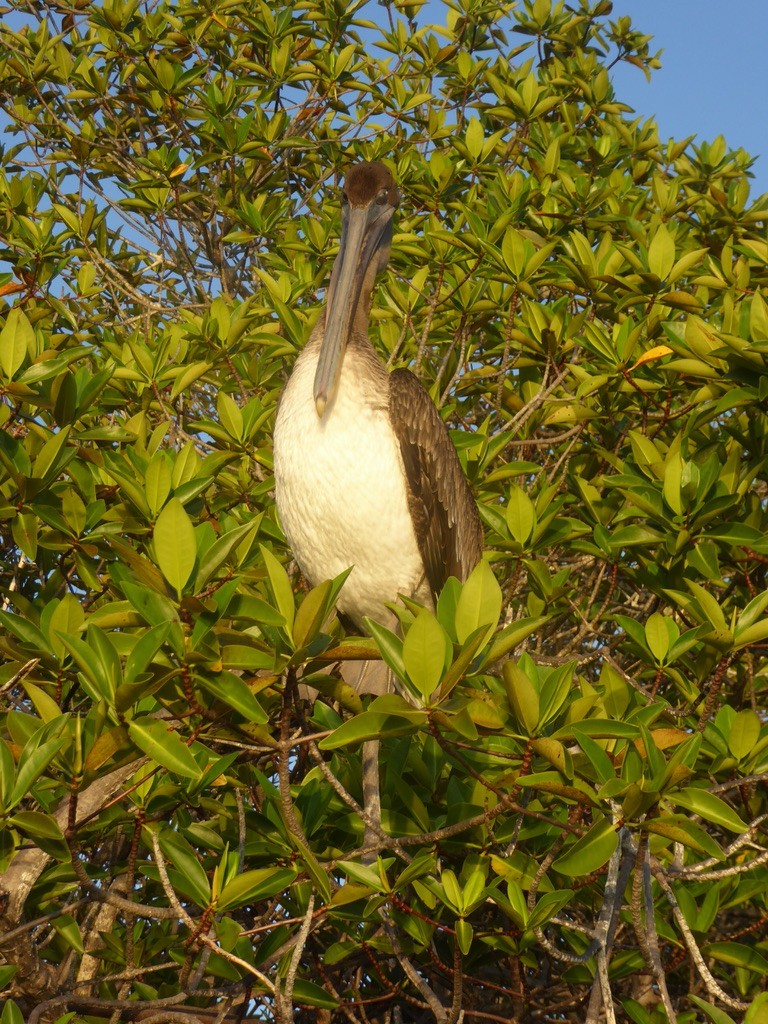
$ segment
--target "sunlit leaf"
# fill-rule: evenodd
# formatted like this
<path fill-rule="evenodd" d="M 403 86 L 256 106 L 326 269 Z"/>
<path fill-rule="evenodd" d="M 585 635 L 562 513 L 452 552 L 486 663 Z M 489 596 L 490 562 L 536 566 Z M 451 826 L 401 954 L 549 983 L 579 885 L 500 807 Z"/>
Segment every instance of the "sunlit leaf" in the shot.
<path fill-rule="evenodd" d="M 196 547 L 192 522 L 180 501 L 176 498 L 171 498 L 159 515 L 154 530 L 153 539 L 158 565 L 167 581 L 174 589 L 179 597 L 192 572 L 196 557 Z"/>
<path fill-rule="evenodd" d="M 426 610 L 422 610 L 417 616 L 407 633 L 403 645 L 403 660 L 406 672 L 424 699 L 428 700 L 438 685 L 451 653 L 450 641 L 434 615 Z"/>
<path fill-rule="evenodd" d="M 282 891 L 293 882 L 296 876 L 296 870 L 276 867 L 248 870 L 238 875 L 222 889 L 217 902 L 218 909 L 222 911 L 272 896 Z"/>
<path fill-rule="evenodd" d="M 157 763 L 170 771 L 187 778 L 196 779 L 200 777 L 201 771 L 189 749 L 180 738 L 179 734 L 160 720 L 144 718 L 128 722 L 128 732 L 135 745 Z"/>
<path fill-rule="evenodd" d="M 34 342 L 34 330 L 28 318 L 20 307 L 13 307 L 8 313 L 0 334 L 0 367 L 7 379 L 12 379 L 23 363 Z"/>
<path fill-rule="evenodd" d="M 501 590 L 489 565 L 485 560 L 481 560 L 464 583 L 458 602 L 455 621 L 456 633 L 459 643 L 464 643 L 475 630 L 481 626 L 489 626 L 489 635 L 495 628 L 501 611 L 502 599 Z"/>
<path fill-rule="evenodd" d="M 738 833 L 746 831 L 748 826 L 734 810 L 723 800 L 714 794 L 695 787 L 690 787 L 675 792 L 673 798 L 675 803 L 687 809 L 709 821 Z"/>

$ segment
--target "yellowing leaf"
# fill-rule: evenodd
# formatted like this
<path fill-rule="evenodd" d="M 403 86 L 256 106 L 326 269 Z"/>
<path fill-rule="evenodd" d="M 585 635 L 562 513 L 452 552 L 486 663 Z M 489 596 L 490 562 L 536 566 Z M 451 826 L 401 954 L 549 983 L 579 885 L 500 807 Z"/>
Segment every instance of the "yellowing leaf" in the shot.
<path fill-rule="evenodd" d="M 0 296 L 3 296 L 11 294 L 16 294 L 25 291 L 27 287 L 25 284 L 19 283 L 6 283 L 0 287 Z"/>
<path fill-rule="evenodd" d="M 630 371 L 634 370 L 642 365 L 659 359 L 674 352 L 669 346 L 664 345 L 660 345 L 652 348 L 639 357 L 639 359 L 630 367 Z"/>

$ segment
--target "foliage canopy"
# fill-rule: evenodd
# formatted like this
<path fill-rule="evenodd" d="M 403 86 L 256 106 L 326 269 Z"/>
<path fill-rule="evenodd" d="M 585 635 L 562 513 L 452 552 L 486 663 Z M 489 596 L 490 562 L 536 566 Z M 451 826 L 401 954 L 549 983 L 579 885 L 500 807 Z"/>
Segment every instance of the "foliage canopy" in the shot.
<path fill-rule="evenodd" d="M 100 0 L 36 5 L 6 0 L 0 43 L 4 146 L 0 154 L 0 541 L 2 548 L 0 774 L 3 1024 L 74 1019 L 343 1021 L 606 1020 L 765 1020 L 768 777 L 766 540 L 768 197 L 749 199 L 749 157 L 724 143 L 664 142 L 615 95 L 610 70 L 620 60 L 649 72 L 658 65 L 646 38 L 606 2 L 450 0 L 440 27 L 419 23 L 420 0 L 190 3 L 183 0 Z M 413 365 L 451 426 L 482 511 L 489 557 L 463 587 L 447 585 L 435 613 L 402 609 L 402 637 L 347 638 L 332 611 L 339 581 L 305 591 L 273 510 L 270 433 L 281 382 L 319 314 L 338 229 L 337 180 L 354 157 L 387 160 L 402 187 L 391 265 L 375 296 L 376 345 L 388 363 Z M 384 826 L 374 867 L 363 860 L 359 746 L 381 735 Z M 376 656 L 389 661 L 403 690 L 363 705 L 337 673 L 340 659 Z M 299 697 L 299 681 L 320 695 L 314 705 Z"/>

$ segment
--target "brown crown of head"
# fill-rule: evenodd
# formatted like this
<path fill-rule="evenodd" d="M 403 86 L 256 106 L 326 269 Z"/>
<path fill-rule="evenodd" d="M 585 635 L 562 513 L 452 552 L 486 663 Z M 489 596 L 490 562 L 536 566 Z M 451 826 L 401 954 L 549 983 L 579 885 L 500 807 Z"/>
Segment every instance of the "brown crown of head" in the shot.
<path fill-rule="evenodd" d="M 386 190 L 388 203 L 395 208 L 398 204 L 399 194 L 394 179 L 389 169 L 379 161 L 355 163 L 348 170 L 344 187 L 344 191 L 350 204 L 355 207 L 364 207 L 369 205 L 382 190 Z"/>

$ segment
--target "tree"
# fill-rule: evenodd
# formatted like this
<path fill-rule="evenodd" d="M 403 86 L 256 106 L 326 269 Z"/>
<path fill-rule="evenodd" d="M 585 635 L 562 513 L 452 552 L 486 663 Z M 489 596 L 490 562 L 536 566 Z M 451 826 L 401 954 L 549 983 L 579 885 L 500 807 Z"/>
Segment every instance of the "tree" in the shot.
<path fill-rule="evenodd" d="M 749 157 L 724 143 L 664 142 L 614 94 L 610 68 L 625 60 L 649 74 L 658 64 L 650 42 L 605 1 L 447 4 L 442 26 L 425 26 L 420 1 L 190 4 L 187 0 L 8 3 L 0 40 L 5 146 L 0 155 L 2 612 L 2 759 L 3 1024 L 62 1020 L 224 1021 L 591 1020 L 765 1020 L 768 777 L 766 541 L 768 197 L 749 199 Z M 319 314 L 338 229 L 337 179 L 356 157 L 386 159 L 402 186 L 391 265 L 373 307 L 381 355 L 416 369 L 450 425 L 482 509 L 489 557 L 462 587 L 448 584 L 434 613 L 403 607 L 401 636 L 347 637 L 332 611 L 339 580 L 306 592 L 275 518 L 269 430 L 285 374 Z M 375 867 L 362 860 L 360 746 L 381 736 L 384 826 Z M 340 681 L 340 660 L 383 656 L 400 680 L 400 692 L 364 703 Z"/>

